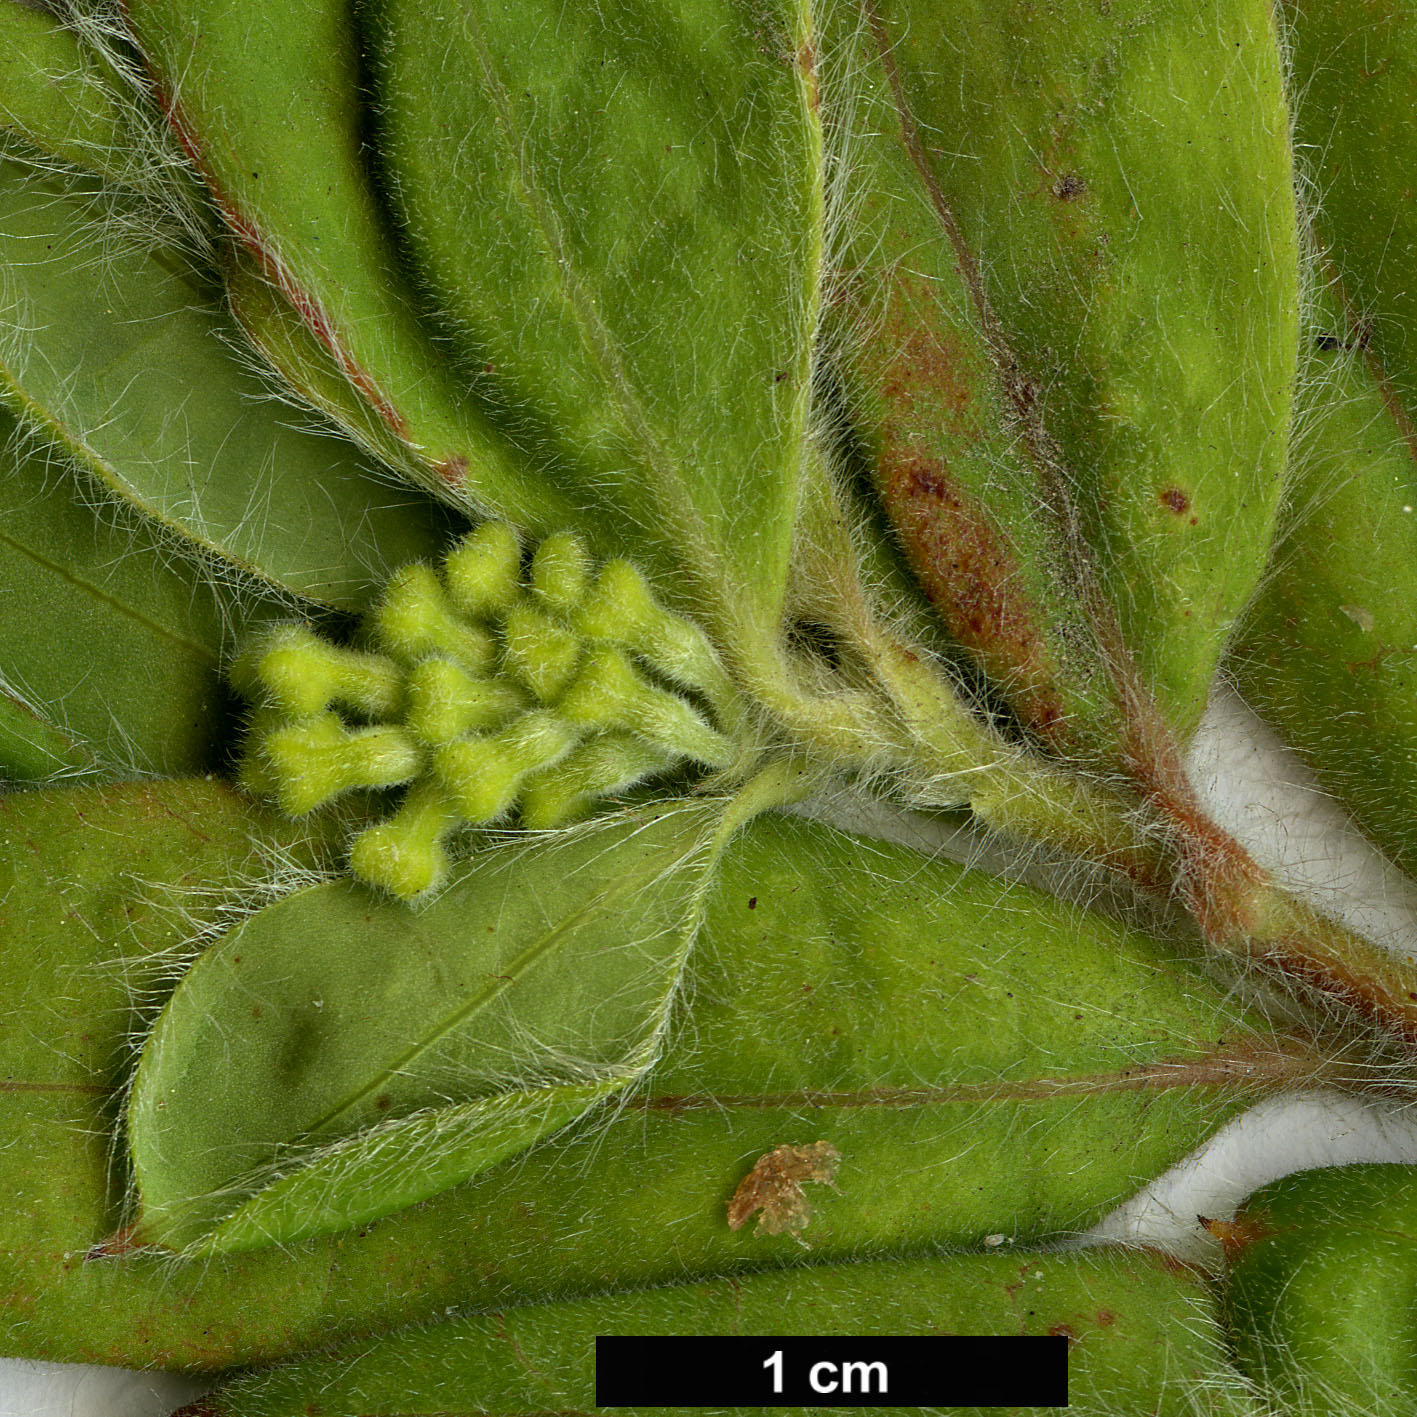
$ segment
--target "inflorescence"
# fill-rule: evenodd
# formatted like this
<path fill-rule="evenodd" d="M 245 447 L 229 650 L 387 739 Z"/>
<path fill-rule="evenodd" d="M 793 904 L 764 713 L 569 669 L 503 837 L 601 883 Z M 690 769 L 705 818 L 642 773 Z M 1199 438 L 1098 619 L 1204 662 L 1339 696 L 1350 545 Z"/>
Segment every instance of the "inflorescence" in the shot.
<path fill-rule="evenodd" d="M 524 581 L 521 546 L 509 525 L 488 521 L 459 542 L 439 570 L 419 562 L 397 570 L 363 628 L 361 648 L 340 647 L 303 624 L 285 624 L 268 631 L 239 658 L 231 677 L 256 706 L 243 780 L 290 815 L 302 817 L 352 789 L 405 788 L 394 814 L 355 837 L 349 862 L 355 875 L 408 901 L 441 884 L 450 866 L 445 841 L 460 825 L 492 823 L 518 813 L 523 826 L 535 829 L 564 825 L 590 812 L 597 801 L 685 763 L 725 769 L 739 754 L 732 735 L 743 716 L 739 696 L 702 629 L 661 605 L 637 568 L 620 558 L 595 567 L 579 537 L 558 533 L 539 543 Z"/>

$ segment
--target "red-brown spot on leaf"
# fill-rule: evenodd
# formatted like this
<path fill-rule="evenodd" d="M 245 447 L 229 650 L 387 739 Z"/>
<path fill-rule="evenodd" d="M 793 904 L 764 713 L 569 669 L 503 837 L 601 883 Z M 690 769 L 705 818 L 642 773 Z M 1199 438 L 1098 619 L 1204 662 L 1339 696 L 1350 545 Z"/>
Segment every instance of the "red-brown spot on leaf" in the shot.
<path fill-rule="evenodd" d="M 140 1250 L 145 1247 L 136 1238 L 136 1225 L 128 1225 L 91 1247 L 85 1254 L 85 1261 L 121 1258 Z"/>
<path fill-rule="evenodd" d="M 1056 743 L 1065 735 L 1064 712 L 1054 651 L 1041 633 L 1045 621 L 1026 589 L 1029 584 L 1013 548 L 971 486 L 953 473 L 951 463 L 967 458 L 995 423 L 992 405 L 997 395 L 997 374 L 985 350 L 941 318 L 938 293 L 925 281 L 897 272 L 892 277 L 884 318 L 859 357 L 878 390 L 876 476 L 879 493 L 914 574 L 954 638 L 978 657 L 984 671 L 1007 691 L 1011 704 L 1032 733 Z"/>
<path fill-rule="evenodd" d="M 797 50 L 795 58 L 796 65 L 803 78 L 807 92 L 809 107 L 815 114 L 820 108 L 820 93 L 816 62 L 817 57 L 815 45 L 809 40 L 802 43 Z"/>
<path fill-rule="evenodd" d="M 895 435 L 889 426 L 877 471 L 881 497 L 919 583 L 954 637 L 974 653 L 995 680 L 1008 687 L 1012 704 L 1031 730 L 1048 740 L 1062 736 L 1064 709 L 1055 687 L 1054 659 L 1042 636 L 1035 607 L 1021 592 L 1023 581 L 1017 559 L 985 509 L 968 490 L 951 478 L 943 466 Z"/>
<path fill-rule="evenodd" d="M 460 486 L 466 479 L 470 463 L 465 456 L 454 454 L 434 463 L 434 471 L 452 486 Z"/>
<path fill-rule="evenodd" d="M 1198 1221 L 1211 1235 L 1220 1240 L 1228 1263 L 1232 1263 L 1252 1245 L 1275 1232 L 1263 1214 L 1249 1214 L 1242 1212 L 1232 1221 L 1197 1216 Z"/>

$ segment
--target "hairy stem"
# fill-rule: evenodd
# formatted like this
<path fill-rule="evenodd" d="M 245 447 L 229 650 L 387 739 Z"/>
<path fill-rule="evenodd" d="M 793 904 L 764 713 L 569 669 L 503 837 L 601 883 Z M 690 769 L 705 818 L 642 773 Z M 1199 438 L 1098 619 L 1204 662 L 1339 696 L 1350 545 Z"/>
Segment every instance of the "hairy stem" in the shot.
<path fill-rule="evenodd" d="M 1125 789 L 1068 769 L 1008 740 L 975 715 L 932 654 L 897 632 L 866 591 L 846 513 L 825 469 L 818 469 L 798 553 L 799 583 L 812 606 L 863 665 L 900 726 L 893 738 L 879 738 L 880 708 L 874 708 L 872 752 L 863 752 L 858 724 L 856 751 L 840 755 L 844 763 L 892 774 L 898 794 L 917 806 L 968 806 L 983 823 L 1018 841 L 1050 847 L 1119 874 L 1145 895 L 1186 905 L 1212 949 L 1266 966 L 1290 982 L 1347 1005 L 1361 1017 L 1417 1045 L 1417 969 L 1290 895 L 1205 813 L 1186 774 L 1177 744 L 1143 711 L 1130 721 L 1154 726 L 1129 748 L 1132 771 Z M 834 723 L 832 739 L 850 738 L 850 724 Z"/>

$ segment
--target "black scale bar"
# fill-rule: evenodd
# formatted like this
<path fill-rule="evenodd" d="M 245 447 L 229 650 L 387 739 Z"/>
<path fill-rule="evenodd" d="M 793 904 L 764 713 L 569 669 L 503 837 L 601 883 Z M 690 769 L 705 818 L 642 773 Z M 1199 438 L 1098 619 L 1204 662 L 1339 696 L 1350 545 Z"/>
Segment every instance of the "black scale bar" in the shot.
<path fill-rule="evenodd" d="M 1068 1399 L 1066 1335 L 1002 1337 L 933 1336 L 917 1337 L 598 1337 L 596 1341 L 596 1404 L 601 1407 L 872 1407 L 1025 1406 L 1066 1408 Z"/>

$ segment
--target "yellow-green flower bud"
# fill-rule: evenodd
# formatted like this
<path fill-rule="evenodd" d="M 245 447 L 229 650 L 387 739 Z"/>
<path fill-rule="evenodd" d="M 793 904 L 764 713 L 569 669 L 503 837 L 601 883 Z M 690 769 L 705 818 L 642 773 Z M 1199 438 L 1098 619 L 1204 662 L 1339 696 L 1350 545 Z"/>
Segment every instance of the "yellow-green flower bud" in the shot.
<path fill-rule="evenodd" d="M 575 613 L 574 620 L 577 629 L 589 639 L 636 645 L 653 638 L 660 623 L 667 615 L 655 598 L 646 580 L 632 563 L 621 557 L 606 562 L 599 572 L 594 587 Z"/>
<path fill-rule="evenodd" d="M 523 716 L 498 733 L 483 738 L 458 740 L 436 749 L 434 760 L 436 774 L 464 819 L 474 823 L 489 822 L 513 806 L 525 777 L 565 756 L 581 737 L 581 730 L 547 710 L 536 710 Z"/>
<path fill-rule="evenodd" d="M 382 656 L 341 648 L 319 637 L 307 624 L 283 625 L 251 647 L 233 668 L 233 679 L 247 696 L 284 711 L 288 716 L 305 717 L 320 714 L 335 703 L 375 718 L 393 713 L 398 703 L 401 674 L 395 664 Z"/>
<path fill-rule="evenodd" d="M 586 815 L 599 798 L 620 792 L 673 765 L 679 756 L 630 734 L 608 732 L 585 742 L 552 767 L 535 774 L 522 789 L 520 808 L 523 825 L 532 829 L 546 829 L 564 825 Z"/>
<path fill-rule="evenodd" d="M 574 628 L 588 640 L 621 645 L 635 652 L 658 672 L 680 685 L 703 693 L 721 715 L 730 710 L 737 696 L 707 636 L 699 626 L 659 605 L 648 582 L 633 564 L 621 558 L 605 562 L 591 591 L 571 617 Z"/>
<path fill-rule="evenodd" d="M 584 542 L 576 536 L 566 532 L 546 537 L 537 548 L 531 567 L 531 587 L 549 609 L 560 614 L 570 614 L 585 596 L 590 576 L 590 557 Z"/>
<path fill-rule="evenodd" d="M 344 791 L 409 785 L 395 816 L 365 828 L 350 849 L 353 874 L 407 901 L 438 887 L 449 869 L 445 840 L 459 825 L 491 822 L 518 808 L 527 827 L 552 828 L 582 816 L 598 801 L 686 761 L 718 769 L 732 764 L 742 703 L 703 630 L 659 604 L 645 578 L 626 560 L 611 560 L 598 572 L 582 538 L 565 532 L 544 538 L 525 571 L 519 537 L 508 524 L 488 521 L 461 540 L 441 567 L 411 562 L 394 573 L 365 625 L 366 638 L 382 655 L 327 644 L 307 625 L 282 625 L 243 656 L 232 676 L 256 704 L 241 781 L 294 816 L 307 814 Z M 347 722 L 352 713 L 376 722 L 357 731 Z"/>
<path fill-rule="evenodd" d="M 669 692 L 651 686 L 638 675 L 624 654 L 612 648 L 602 647 L 589 652 L 575 680 L 559 702 L 558 710 L 566 719 L 589 726 L 626 729 L 666 749 L 713 766 L 726 766 L 734 757 L 731 742 L 707 724 L 688 703 Z"/>
<path fill-rule="evenodd" d="M 462 540 L 445 560 L 444 578 L 450 601 L 460 613 L 473 619 L 496 619 L 509 608 L 520 594 L 520 549 L 515 532 L 507 523 L 493 521 L 484 523 Z"/>
<path fill-rule="evenodd" d="M 350 732 L 333 712 L 274 730 L 265 738 L 264 753 L 276 779 L 276 798 L 282 810 L 295 817 L 308 813 L 342 792 L 357 787 L 393 786 L 411 779 L 421 770 L 421 756 L 414 742 L 398 728 L 376 727 Z"/>
<path fill-rule="evenodd" d="M 265 741 L 271 732 L 286 725 L 287 719 L 281 711 L 268 705 L 261 705 L 252 710 L 247 719 L 247 737 L 237 765 L 236 779 L 241 788 L 254 797 L 273 800 L 278 796 L 279 781 L 274 769 L 264 751 Z"/>
<path fill-rule="evenodd" d="M 404 900 L 412 900 L 444 882 L 450 862 L 441 842 L 458 823 L 459 813 L 440 787 L 432 783 L 422 783 L 411 789 L 399 811 L 387 821 L 364 830 L 354 842 L 349 863 L 354 874 Z"/>
<path fill-rule="evenodd" d="M 507 615 L 504 632 L 507 667 L 544 703 L 550 703 L 560 695 L 575 673 L 581 657 L 581 643 L 578 637 L 553 620 L 530 599 L 524 599 L 512 608 Z"/>
<path fill-rule="evenodd" d="M 474 674 L 483 674 L 493 666 L 496 648 L 489 633 L 463 619 L 455 611 L 435 571 L 422 563 L 411 563 L 393 574 L 375 614 L 375 630 L 386 651 L 410 663 L 439 654 L 456 660 Z"/>
<path fill-rule="evenodd" d="M 436 658 L 423 661 L 409 672 L 406 684 L 405 726 L 426 743 L 445 743 L 471 732 L 484 732 L 497 727 L 528 706 L 526 696 L 513 684 L 504 679 L 475 679 L 449 660 Z"/>

